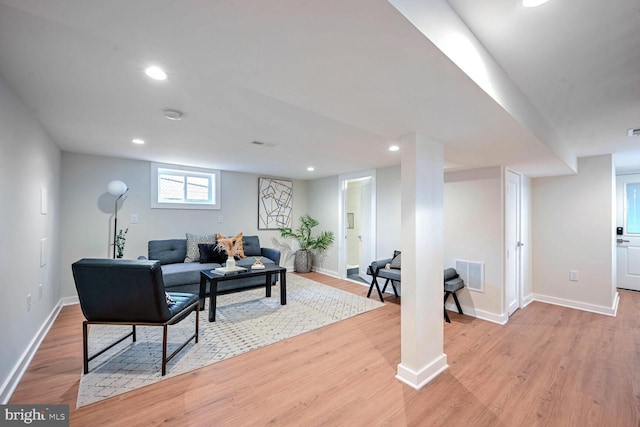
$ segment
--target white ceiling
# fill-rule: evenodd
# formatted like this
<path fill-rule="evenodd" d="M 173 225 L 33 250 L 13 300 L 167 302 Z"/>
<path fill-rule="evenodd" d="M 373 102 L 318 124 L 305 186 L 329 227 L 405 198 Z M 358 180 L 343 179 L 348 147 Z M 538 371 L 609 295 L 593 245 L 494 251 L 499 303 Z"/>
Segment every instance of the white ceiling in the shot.
<path fill-rule="evenodd" d="M 306 179 L 398 164 L 400 156 L 385 149 L 401 135 L 417 131 L 444 143 L 448 166 L 460 168 L 509 165 L 531 176 L 569 173 L 572 169 L 553 153 L 549 145 L 492 99 L 386 0 L 206 0 L 192 1 L 148 0 L 0 0 L 0 76 L 8 83 L 63 150 Z M 625 136 L 628 127 L 640 127 L 640 7 L 637 0 L 554 0 L 538 9 L 524 10 L 517 0 L 448 0 L 451 5 L 553 129 L 566 150 L 577 156 L 624 152 L 623 159 L 630 159 L 640 139 Z M 168 82 L 150 81 L 142 72 L 148 64 L 162 65 L 170 75 Z M 167 107 L 185 112 L 183 121 L 168 121 L 161 113 Z M 138 147 L 129 141 L 137 136 L 148 142 Z M 251 141 L 264 141 L 268 146 L 255 146 Z M 315 166 L 316 172 L 306 172 L 306 166 Z"/>

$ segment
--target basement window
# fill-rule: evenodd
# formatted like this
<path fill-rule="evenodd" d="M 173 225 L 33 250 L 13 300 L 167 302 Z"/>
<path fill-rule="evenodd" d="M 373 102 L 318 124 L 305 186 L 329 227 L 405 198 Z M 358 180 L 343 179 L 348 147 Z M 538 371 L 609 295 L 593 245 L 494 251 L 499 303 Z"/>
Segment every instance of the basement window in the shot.
<path fill-rule="evenodd" d="M 214 170 L 175 165 L 151 163 L 151 208 L 186 209 L 220 209 L 220 170 Z"/>

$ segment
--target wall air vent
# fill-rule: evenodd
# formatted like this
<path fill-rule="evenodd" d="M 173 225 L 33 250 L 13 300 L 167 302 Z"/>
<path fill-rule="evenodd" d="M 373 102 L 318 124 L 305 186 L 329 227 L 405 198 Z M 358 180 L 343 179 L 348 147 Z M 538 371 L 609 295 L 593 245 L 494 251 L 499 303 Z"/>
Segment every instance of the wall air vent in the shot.
<path fill-rule="evenodd" d="M 471 290 L 479 292 L 484 292 L 484 263 L 480 262 L 461 260 L 455 260 L 455 268 L 457 272 L 463 280 L 465 284 L 465 287 Z"/>
<path fill-rule="evenodd" d="M 254 145 L 268 147 L 274 147 L 278 144 L 273 143 L 258 141 L 252 141 L 251 143 Z"/>
<path fill-rule="evenodd" d="M 627 135 L 631 137 L 632 136 L 636 136 L 636 137 L 640 136 L 640 128 L 631 128 L 629 129 L 628 130 Z"/>

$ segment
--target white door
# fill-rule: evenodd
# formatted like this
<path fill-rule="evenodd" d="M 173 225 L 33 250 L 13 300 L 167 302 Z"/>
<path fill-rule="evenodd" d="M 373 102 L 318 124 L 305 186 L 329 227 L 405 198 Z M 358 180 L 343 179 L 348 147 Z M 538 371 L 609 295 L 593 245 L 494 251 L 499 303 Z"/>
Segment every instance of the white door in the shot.
<path fill-rule="evenodd" d="M 360 278 L 366 281 L 370 280 L 366 273 L 367 267 L 371 262 L 371 239 L 372 233 L 371 231 L 373 226 L 372 222 L 371 207 L 371 178 L 369 177 L 361 183 L 360 204 L 359 233 L 360 246 L 359 255 L 359 274 Z"/>
<path fill-rule="evenodd" d="M 616 273 L 617 279 L 617 287 L 640 291 L 640 174 L 617 176 L 617 196 L 616 221 L 617 227 L 622 227 L 622 234 L 617 235 L 617 269 Z"/>
<path fill-rule="evenodd" d="M 512 171 L 507 171 L 506 182 L 505 213 L 506 269 L 505 291 L 508 315 L 511 316 L 519 307 L 520 273 L 521 258 L 520 223 L 520 205 L 521 179 L 520 175 Z"/>

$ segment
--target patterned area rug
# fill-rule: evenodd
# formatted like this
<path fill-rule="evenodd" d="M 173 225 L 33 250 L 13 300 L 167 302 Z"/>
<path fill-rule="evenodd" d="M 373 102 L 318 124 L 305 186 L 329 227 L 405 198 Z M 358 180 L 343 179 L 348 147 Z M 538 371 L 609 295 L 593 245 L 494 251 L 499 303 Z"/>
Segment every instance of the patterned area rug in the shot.
<path fill-rule="evenodd" d="M 198 344 L 191 342 L 167 364 L 167 376 L 161 377 L 161 357 L 162 327 L 138 327 L 136 343 L 129 338 L 89 363 L 90 373 L 81 377 L 77 403 L 77 408 L 111 397 L 277 342 L 383 306 L 381 302 L 352 294 L 296 275 L 287 274 L 287 306 L 279 305 L 279 284 L 272 288 L 272 298 L 265 297 L 263 288 L 218 296 L 216 322 L 208 322 L 208 297 L 205 310 L 200 312 L 200 331 Z M 89 331 L 89 351 L 90 355 L 129 332 L 131 327 L 92 325 Z M 193 332 L 195 319 L 194 314 L 180 323 L 169 327 L 168 355 L 181 344 Z"/>

